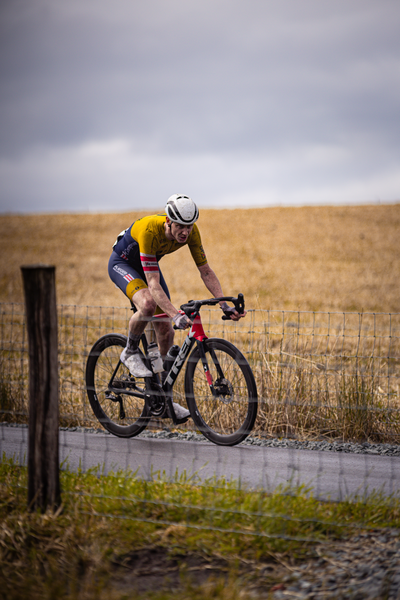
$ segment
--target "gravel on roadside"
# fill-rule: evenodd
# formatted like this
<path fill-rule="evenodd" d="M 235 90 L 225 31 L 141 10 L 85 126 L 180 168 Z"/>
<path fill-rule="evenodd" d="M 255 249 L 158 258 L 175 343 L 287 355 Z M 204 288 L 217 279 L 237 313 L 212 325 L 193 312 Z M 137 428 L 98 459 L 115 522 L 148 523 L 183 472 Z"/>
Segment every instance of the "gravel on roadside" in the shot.
<path fill-rule="evenodd" d="M 393 456 L 400 456 L 400 446 L 386 443 L 382 444 L 364 442 L 358 443 L 335 441 L 303 441 L 287 438 L 278 438 L 256 437 L 250 436 L 239 445 L 248 445 L 265 447 L 284 448 L 330 452 L 335 452 L 378 455 Z M 141 433 L 138 437 L 147 438 L 172 439 L 183 441 L 192 441 L 210 443 L 204 436 L 199 433 L 192 431 L 180 431 L 173 430 L 168 427 L 159 430 L 148 428 Z M 73 428 L 71 429 L 82 431 L 89 431 L 95 433 L 108 433 L 103 429 L 95 429 Z"/>
<path fill-rule="evenodd" d="M 400 446 L 396 444 L 360 442 L 356 443 L 352 442 L 318 440 L 307 440 L 303 441 L 289 438 L 275 438 L 250 436 L 239 445 L 247 445 L 280 448 L 289 448 L 301 450 L 306 450 L 376 455 L 393 456 L 400 456 Z M 181 441 L 192 441 L 210 443 L 203 435 L 194 431 L 179 431 L 172 429 L 167 426 L 152 428 L 152 424 L 137 437 L 146 438 L 173 439 Z M 110 435 L 105 429 L 101 428 L 69 427 L 60 427 L 60 430 L 67 431 L 77 431 Z M 0 426 L 19 427 L 27 427 L 27 424 L 19 424 L 3 422 Z"/>

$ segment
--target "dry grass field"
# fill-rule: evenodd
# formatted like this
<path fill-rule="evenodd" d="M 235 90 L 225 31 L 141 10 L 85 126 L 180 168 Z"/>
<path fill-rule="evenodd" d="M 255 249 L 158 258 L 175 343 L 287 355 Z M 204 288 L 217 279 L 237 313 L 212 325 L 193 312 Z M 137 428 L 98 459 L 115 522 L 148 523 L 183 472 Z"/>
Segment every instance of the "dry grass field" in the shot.
<path fill-rule="evenodd" d="M 243 291 L 248 308 L 330 311 L 400 312 L 400 204 L 366 206 L 239 209 L 233 210 L 201 210 L 199 225 L 209 262 L 219 276 L 225 294 L 234 295 Z M 56 265 L 57 304 L 124 306 L 127 301 L 108 279 L 107 264 L 112 245 L 119 232 L 144 213 L 133 212 L 108 214 L 6 215 L 0 216 L 0 302 L 23 301 L 20 265 L 43 263 Z M 188 251 L 185 249 L 162 259 L 161 266 L 176 306 L 190 298 L 208 296 Z"/>
<path fill-rule="evenodd" d="M 226 296 L 244 292 L 249 315 L 236 326 L 223 327 L 219 316 L 212 321 L 207 312 L 203 314 L 207 335 L 227 338 L 240 347 L 250 361 L 256 380 L 260 403 L 256 430 L 263 435 L 286 435 L 395 442 L 400 440 L 400 363 L 399 348 L 400 296 L 400 204 L 371 206 L 243 209 L 239 210 L 202 210 L 199 222 L 204 246 L 210 263 L 218 275 Z M 41 263 L 56 265 L 57 303 L 63 306 L 59 316 L 60 399 L 63 424 L 93 423 L 94 417 L 86 399 L 84 374 L 87 352 L 99 336 L 112 330 L 125 333 L 130 312 L 128 302 L 108 277 L 107 265 L 112 245 L 119 232 L 144 213 L 125 214 L 0 216 L 0 302 L 23 302 L 21 265 Z M 19 350 L 24 347 L 23 310 L 5 303 L 1 321 L 0 390 L 0 410 L 15 418 L 16 409 L 25 420 L 27 395 L 27 355 Z M 176 307 L 191 298 L 204 298 L 208 296 L 187 248 L 161 259 L 161 265 Z M 184 403 L 183 380 L 173 388 L 176 400 Z"/>

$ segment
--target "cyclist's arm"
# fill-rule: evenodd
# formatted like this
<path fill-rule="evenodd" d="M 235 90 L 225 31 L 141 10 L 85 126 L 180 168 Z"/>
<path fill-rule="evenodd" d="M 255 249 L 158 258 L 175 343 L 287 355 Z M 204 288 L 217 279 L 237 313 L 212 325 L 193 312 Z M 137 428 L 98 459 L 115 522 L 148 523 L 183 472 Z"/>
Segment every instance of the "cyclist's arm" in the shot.
<path fill-rule="evenodd" d="M 220 283 L 215 273 L 208 263 L 198 267 L 201 277 L 205 285 L 210 292 L 215 298 L 223 296 L 222 288 Z"/>
<path fill-rule="evenodd" d="M 221 285 L 218 278 L 212 268 L 207 264 L 198 267 L 201 277 L 205 285 L 210 292 L 215 298 L 224 296 Z M 242 314 L 240 314 L 236 311 L 229 316 L 232 320 L 236 321 L 245 316 L 246 311 Z M 220 302 L 221 309 L 225 303 Z"/>
<path fill-rule="evenodd" d="M 169 317 L 173 318 L 179 311 L 173 305 L 164 291 L 160 284 L 160 280 L 159 271 L 155 271 L 153 272 L 146 272 L 146 278 L 148 286 L 148 289 L 152 297 L 157 304 Z M 192 323 L 190 320 L 189 322 L 190 326 Z"/>

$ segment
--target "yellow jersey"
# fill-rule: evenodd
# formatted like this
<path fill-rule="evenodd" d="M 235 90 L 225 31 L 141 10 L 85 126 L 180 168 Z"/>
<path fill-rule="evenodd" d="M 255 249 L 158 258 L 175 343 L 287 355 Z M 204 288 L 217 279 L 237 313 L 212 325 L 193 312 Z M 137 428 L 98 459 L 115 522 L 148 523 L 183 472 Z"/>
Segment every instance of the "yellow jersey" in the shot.
<path fill-rule="evenodd" d="M 129 262 L 133 266 L 137 265 L 139 260 L 145 273 L 158 270 L 158 261 L 164 256 L 178 250 L 184 246 L 188 245 L 193 258 L 197 266 L 202 266 L 208 263 L 201 241 L 201 237 L 198 227 L 195 223 L 191 232 L 184 244 L 178 242 L 174 240 L 168 240 L 165 234 L 165 229 L 166 215 L 164 214 L 146 216 L 137 220 L 127 229 L 119 235 L 113 249 L 120 257 Z"/>

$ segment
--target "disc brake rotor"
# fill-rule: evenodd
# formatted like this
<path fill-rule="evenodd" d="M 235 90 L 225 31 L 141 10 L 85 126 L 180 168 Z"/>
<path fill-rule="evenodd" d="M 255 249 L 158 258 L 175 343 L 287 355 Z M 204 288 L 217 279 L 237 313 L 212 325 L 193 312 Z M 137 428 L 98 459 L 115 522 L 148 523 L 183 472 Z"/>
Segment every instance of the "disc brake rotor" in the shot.
<path fill-rule="evenodd" d="M 218 399 L 227 404 L 233 401 L 233 387 L 231 383 L 227 379 L 223 378 L 218 378 L 214 383 L 214 388 L 218 396 Z"/>

